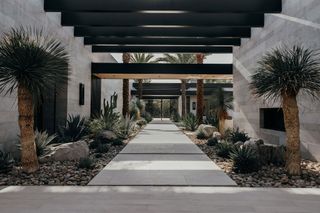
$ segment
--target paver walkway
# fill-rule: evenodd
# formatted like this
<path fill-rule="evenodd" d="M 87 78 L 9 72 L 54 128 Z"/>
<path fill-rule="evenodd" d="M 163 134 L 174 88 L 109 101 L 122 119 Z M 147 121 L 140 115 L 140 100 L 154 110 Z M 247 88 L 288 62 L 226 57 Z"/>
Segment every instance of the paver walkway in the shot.
<path fill-rule="evenodd" d="M 122 152 L 115 157 L 88 185 L 111 186 L 236 186 L 235 182 L 231 179 L 210 159 L 186 136 L 172 123 L 167 120 L 164 121 L 157 120 L 147 125 L 145 129 L 141 132 L 126 146 Z"/>

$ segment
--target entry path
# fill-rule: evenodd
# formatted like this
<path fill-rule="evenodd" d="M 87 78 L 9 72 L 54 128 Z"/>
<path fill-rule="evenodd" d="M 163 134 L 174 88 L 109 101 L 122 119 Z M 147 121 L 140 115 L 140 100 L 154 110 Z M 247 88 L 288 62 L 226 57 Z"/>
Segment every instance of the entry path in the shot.
<path fill-rule="evenodd" d="M 114 158 L 89 184 L 97 186 L 234 186 L 237 184 L 231 179 L 210 159 L 186 136 L 169 120 L 162 121 L 156 120 L 149 124 L 125 147 L 123 151 Z"/>

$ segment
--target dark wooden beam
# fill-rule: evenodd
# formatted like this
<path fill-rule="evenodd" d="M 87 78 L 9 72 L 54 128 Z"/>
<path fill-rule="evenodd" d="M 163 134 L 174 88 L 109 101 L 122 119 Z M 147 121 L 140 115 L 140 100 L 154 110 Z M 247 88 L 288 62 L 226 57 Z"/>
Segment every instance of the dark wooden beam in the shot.
<path fill-rule="evenodd" d="M 44 0 L 44 7 L 46 11 L 56 12 L 63 11 L 93 11 L 116 12 L 123 11 L 130 12 L 134 11 L 157 10 L 171 10 L 205 12 L 229 12 L 233 13 L 244 12 L 265 12 L 274 13 L 281 12 L 282 4 L 282 0 L 196 0 L 198 1 L 190 0 L 163 0 L 159 1 L 149 0 Z"/>
<path fill-rule="evenodd" d="M 218 14 L 214 13 L 156 13 L 104 13 L 84 12 L 72 13 L 68 12 L 62 14 L 61 24 L 64 26 L 143 26 L 147 25 L 152 26 L 156 25 L 163 26 L 211 26 L 228 26 L 257 27 L 262 27 L 264 24 L 264 14 L 249 14 L 227 13 L 222 13 Z"/>
<path fill-rule="evenodd" d="M 126 52 L 137 53 L 199 53 L 197 52 L 206 53 L 213 53 L 218 54 L 231 53 L 233 52 L 232 47 L 209 46 L 147 46 L 143 45 L 141 46 L 92 46 L 92 52 L 99 53 L 122 53 Z"/>
<path fill-rule="evenodd" d="M 175 37 L 173 36 L 182 37 L 236 37 L 249 38 L 251 35 L 251 29 L 248 27 L 75 27 L 74 32 L 75 37 L 85 37 L 89 36 L 93 37 L 98 36 L 115 36 L 119 37 L 136 36 L 168 36 Z"/>
<path fill-rule="evenodd" d="M 165 38 L 157 38 L 145 37 L 147 38 L 139 37 L 130 37 L 126 38 L 112 37 L 87 37 L 85 38 L 84 39 L 84 44 L 87 45 L 99 44 L 114 45 L 150 45 L 227 45 L 240 46 L 241 42 L 241 38 L 179 38 L 175 37 Z"/>
<path fill-rule="evenodd" d="M 132 74 L 130 75 L 137 74 L 167 74 L 169 78 L 171 74 L 202 74 L 211 75 L 209 74 L 216 75 L 232 75 L 233 71 L 233 64 L 134 64 L 112 63 L 92 63 L 92 73 L 95 74 Z"/>

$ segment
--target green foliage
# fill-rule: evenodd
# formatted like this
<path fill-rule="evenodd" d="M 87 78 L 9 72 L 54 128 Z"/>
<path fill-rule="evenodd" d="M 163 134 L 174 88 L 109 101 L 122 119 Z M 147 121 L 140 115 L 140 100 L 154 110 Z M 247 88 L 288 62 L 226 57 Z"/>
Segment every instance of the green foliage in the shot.
<path fill-rule="evenodd" d="M 93 168 L 95 163 L 94 160 L 89 157 L 85 158 L 81 158 L 79 161 L 78 166 L 80 169 L 91 169 Z"/>
<path fill-rule="evenodd" d="M 96 153 L 107 153 L 109 150 L 109 148 L 107 144 L 103 144 L 101 143 L 97 145 L 96 150 L 95 148 Z"/>
<path fill-rule="evenodd" d="M 42 132 L 39 132 L 37 129 L 35 132 L 35 139 L 36 151 L 38 156 L 41 156 L 45 154 L 48 146 L 49 145 L 55 140 L 57 136 L 56 134 L 49 136 L 47 132 L 46 131 Z"/>
<path fill-rule="evenodd" d="M 129 117 L 130 116 L 125 116 L 127 117 L 122 117 L 119 124 L 119 128 L 117 132 L 118 137 L 125 139 L 129 138 L 133 133 L 134 132 L 135 124 L 134 119 Z"/>
<path fill-rule="evenodd" d="M 144 112 L 142 115 L 142 117 L 148 122 L 146 123 L 150 123 L 153 119 L 150 113 L 148 112 Z"/>
<path fill-rule="evenodd" d="M 196 134 L 197 138 L 198 139 L 202 140 L 207 139 L 207 138 L 205 134 L 202 129 L 196 132 L 198 133 Z"/>
<path fill-rule="evenodd" d="M 90 141 L 89 148 L 92 149 L 96 149 L 101 143 L 102 145 L 102 142 L 99 138 L 95 138 L 91 143 Z"/>
<path fill-rule="evenodd" d="M 137 102 L 138 98 L 137 100 L 132 100 L 130 103 L 130 110 L 129 108 L 130 113 L 130 117 L 134 119 L 135 120 L 140 119 L 141 115 L 141 111 L 138 105 L 139 105 L 138 100 Z"/>
<path fill-rule="evenodd" d="M 96 136 L 98 134 L 105 129 L 105 125 L 106 127 L 104 120 L 101 118 L 97 118 L 90 120 L 88 123 L 88 127 L 90 132 Z"/>
<path fill-rule="evenodd" d="M 206 124 L 216 127 L 218 126 L 218 123 L 219 121 L 215 112 L 211 111 L 212 112 L 207 113 L 205 121 Z"/>
<path fill-rule="evenodd" d="M 190 131 L 195 131 L 197 129 L 198 125 L 198 120 L 194 114 L 192 113 L 190 113 L 186 115 L 183 119 L 183 124 L 186 129 Z"/>
<path fill-rule="evenodd" d="M 277 101 L 284 94 L 296 96 L 302 88 L 304 93 L 315 97 L 319 95 L 320 87 L 320 66 L 319 53 L 309 49 L 299 46 L 294 46 L 290 48 L 284 46 L 274 49 L 269 52 L 258 62 L 258 66 L 255 73 L 252 77 L 252 81 L 250 87 L 253 92 L 256 96 L 265 98 L 267 100 Z"/>
<path fill-rule="evenodd" d="M 209 140 L 208 138 L 207 145 L 210 146 L 216 146 L 218 143 L 218 139 L 216 138 L 210 138 Z"/>
<path fill-rule="evenodd" d="M 244 142 L 248 141 L 249 139 L 250 141 L 250 138 L 247 133 L 243 132 L 245 131 L 240 131 L 238 126 L 238 128 L 233 129 L 232 131 L 228 132 L 227 137 L 227 138 L 230 142 L 235 143 L 239 141 Z"/>
<path fill-rule="evenodd" d="M 78 141 L 84 137 L 88 132 L 88 130 L 86 124 L 86 120 L 79 115 L 73 116 L 75 115 L 69 115 L 65 126 L 60 126 L 58 129 L 58 138 L 60 142 L 74 142 Z"/>
<path fill-rule="evenodd" d="M 181 121 L 181 117 L 179 113 L 175 110 L 174 110 L 171 115 L 171 120 L 174 122 L 180 122 Z"/>
<path fill-rule="evenodd" d="M 113 104 L 109 104 L 109 102 L 104 101 L 103 108 L 102 112 L 100 117 L 104 123 L 104 129 L 107 130 L 113 131 L 117 129 L 119 124 L 120 116 L 121 115 L 117 112 L 115 112 L 115 110 L 114 106 L 111 105 Z"/>
<path fill-rule="evenodd" d="M 112 141 L 112 145 L 115 146 L 122 146 L 124 144 L 122 139 L 116 139 Z"/>
<path fill-rule="evenodd" d="M 67 53 L 59 41 L 44 35 L 42 30 L 21 27 L 18 29 L 11 29 L 11 31 L 2 35 L 0 41 L 0 93 L 9 94 L 15 91 L 20 86 L 25 87 L 33 96 L 33 101 L 37 102 L 41 102 L 41 97 L 47 91 L 52 90 L 57 83 L 62 84 L 67 83 L 68 79 L 68 62 L 69 58 Z"/>
<path fill-rule="evenodd" d="M 164 57 L 158 59 L 158 61 L 164 62 L 172 64 L 196 64 L 197 62 L 196 56 L 195 54 L 191 54 L 187 53 L 188 54 L 164 54 Z"/>
<path fill-rule="evenodd" d="M 233 161 L 233 170 L 237 173 L 249 173 L 258 171 L 260 168 L 259 158 L 257 153 L 255 149 L 249 146 L 243 146 L 241 147 L 236 147 L 231 151 L 230 156 L 230 157 Z"/>
<path fill-rule="evenodd" d="M 143 126 L 147 125 L 147 121 L 143 118 L 139 120 L 135 123 L 141 128 Z"/>
<path fill-rule="evenodd" d="M 216 152 L 219 157 L 228 158 L 230 157 L 230 154 L 234 147 L 233 144 L 226 142 L 221 142 L 216 145 Z"/>
<path fill-rule="evenodd" d="M 5 173 L 11 170 L 13 166 L 14 162 L 14 161 L 10 153 L 4 153 L 4 152 L 0 150 L 0 173 Z"/>

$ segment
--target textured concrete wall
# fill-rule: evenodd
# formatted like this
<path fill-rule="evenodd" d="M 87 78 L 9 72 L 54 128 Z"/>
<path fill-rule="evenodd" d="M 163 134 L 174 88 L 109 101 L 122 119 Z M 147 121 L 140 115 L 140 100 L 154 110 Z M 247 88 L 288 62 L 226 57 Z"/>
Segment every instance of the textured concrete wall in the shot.
<path fill-rule="evenodd" d="M 73 27 L 61 27 L 61 17 L 60 13 L 45 13 L 43 9 L 43 0 L 0 0 L 0 33 L 4 32 L 13 27 L 26 26 L 34 26 L 45 29 L 43 30 L 63 42 L 70 56 L 70 81 L 67 88 L 62 93 L 67 93 L 64 98 L 60 97 L 62 102 L 63 101 L 67 102 L 65 106 L 60 106 L 66 109 L 57 109 L 58 112 L 62 110 L 69 114 L 79 114 L 86 117 L 90 116 L 91 88 L 91 61 L 94 57 L 91 52 L 91 48 L 83 46 L 83 38 L 75 38 L 73 35 Z M 17 141 L 17 136 L 19 132 L 17 121 L 18 116 L 16 103 L 17 101 L 16 94 L 4 97 L 4 95 L 0 93 L 0 143 L 2 147 L 7 146 L 3 144 L 11 144 L 15 141 Z M 111 99 L 108 96 L 114 92 L 119 90 L 119 81 L 105 80 L 102 84 L 103 89 L 102 94 L 102 98 Z M 85 84 L 85 106 L 79 106 L 79 84 L 81 83 Z M 116 62 L 109 54 L 105 54 L 104 62 Z M 120 99 L 118 103 L 122 103 Z"/>
<path fill-rule="evenodd" d="M 259 108 L 266 107 L 279 107 L 280 103 L 272 104 L 266 104 L 261 100 L 254 99 L 250 94 L 248 87 L 250 76 L 253 72 L 257 62 L 262 55 L 272 48 L 282 44 L 292 45 L 295 44 L 302 44 L 306 47 L 310 47 L 316 49 L 320 48 L 320 0 L 283 0 L 283 10 L 282 14 L 269 14 L 265 16 L 265 27 L 252 29 L 252 39 L 242 39 L 242 47 L 234 49 L 234 89 L 235 105 L 234 126 L 238 126 L 242 129 L 246 130 L 252 137 L 261 137 L 270 143 L 279 144 L 285 143 L 285 133 L 283 132 L 261 129 L 259 117 Z M 301 139 L 303 151 L 306 157 L 311 157 L 320 160 L 320 102 L 310 100 L 309 98 L 300 96 L 299 101 L 301 124 Z"/>

